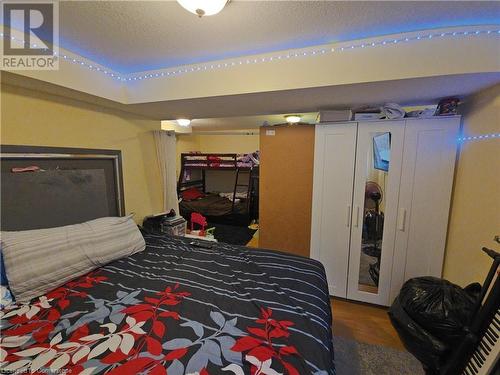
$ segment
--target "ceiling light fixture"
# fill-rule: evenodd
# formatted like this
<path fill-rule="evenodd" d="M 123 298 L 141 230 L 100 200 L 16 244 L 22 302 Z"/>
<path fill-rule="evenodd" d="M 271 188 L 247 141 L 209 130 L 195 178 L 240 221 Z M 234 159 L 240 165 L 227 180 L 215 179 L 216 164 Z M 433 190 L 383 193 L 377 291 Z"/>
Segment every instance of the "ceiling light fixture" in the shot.
<path fill-rule="evenodd" d="M 225 7 L 229 0 L 177 0 L 178 3 L 184 8 L 190 12 L 197 15 L 201 18 L 203 16 L 209 16 L 214 15 L 220 12 Z"/>
<path fill-rule="evenodd" d="M 179 126 L 181 126 L 186 127 L 190 125 L 191 121 L 190 119 L 177 119 L 176 121 Z"/>
<path fill-rule="evenodd" d="M 297 115 L 288 115 L 286 116 L 285 117 L 286 121 L 291 124 L 295 124 L 300 122 L 301 120 L 301 116 Z"/>

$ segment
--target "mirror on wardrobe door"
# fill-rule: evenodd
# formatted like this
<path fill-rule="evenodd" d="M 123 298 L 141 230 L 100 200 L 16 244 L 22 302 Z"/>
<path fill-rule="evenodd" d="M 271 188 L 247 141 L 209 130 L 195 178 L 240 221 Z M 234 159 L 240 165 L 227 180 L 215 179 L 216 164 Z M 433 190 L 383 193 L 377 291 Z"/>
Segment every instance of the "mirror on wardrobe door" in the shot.
<path fill-rule="evenodd" d="M 367 150 L 367 160 L 366 177 L 363 219 L 363 225 L 358 284 L 358 290 L 378 294 L 379 279 L 384 223 L 384 198 L 386 190 L 386 182 L 389 170 L 390 163 L 391 143 L 391 135 L 388 131 L 384 133 L 377 133 L 373 135 L 369 150 Z"/>

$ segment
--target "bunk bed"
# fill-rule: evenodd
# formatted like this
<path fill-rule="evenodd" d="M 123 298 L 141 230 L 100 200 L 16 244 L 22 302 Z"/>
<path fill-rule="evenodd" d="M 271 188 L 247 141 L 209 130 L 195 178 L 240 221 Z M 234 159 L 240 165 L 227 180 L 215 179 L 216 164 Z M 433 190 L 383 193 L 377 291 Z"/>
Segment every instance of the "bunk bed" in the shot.
<path fill-rule="evenodd" d="M 181 153 L 181 165 L 178 184 L 178 192 L 180 199 L 179 207 L 181 215 L 188 220 L 192 212 L 197 212 L 208 218 L 208 222 L 247 226 L 253 220 L 258 219 L 258 183 L 259 169 L 258 152 L 252 154 L 220 153 Z M 209 170 L 220 170 L 233 172 L 235 178 L 232 192 L 228 194 L 211 192 L 207 192 L 206 175 Z"/>

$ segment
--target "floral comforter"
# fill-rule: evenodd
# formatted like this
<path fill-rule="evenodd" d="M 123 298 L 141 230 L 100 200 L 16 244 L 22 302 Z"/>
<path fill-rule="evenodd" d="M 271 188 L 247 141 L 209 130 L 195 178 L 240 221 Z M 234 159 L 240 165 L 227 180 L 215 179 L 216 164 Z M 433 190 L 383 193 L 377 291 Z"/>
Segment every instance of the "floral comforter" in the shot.
<path fill-rule="evenodd" d="M 225 374 L 229 375 L 258 374 L 279 375 L 334 374 L 330 307 L 323 267 L 316 261 L 281 253 L 220 244 L 211 249 L 192 247 L 186 239 L 146 235 L 147 250 L 127 258 L 121 259 L 69 283 L 26 305 L 11 306 L 1 312 L 0 372 L 92 374 L 201 374 Z"/>

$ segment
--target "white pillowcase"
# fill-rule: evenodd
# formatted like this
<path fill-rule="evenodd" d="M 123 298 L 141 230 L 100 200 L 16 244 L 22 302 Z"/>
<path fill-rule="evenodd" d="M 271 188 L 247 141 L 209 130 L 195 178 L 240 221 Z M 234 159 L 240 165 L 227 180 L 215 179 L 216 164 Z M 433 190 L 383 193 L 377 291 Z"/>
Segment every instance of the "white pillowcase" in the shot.
<path fill-rule="evenodd" d="M 1 236 L 3 257 L 10 289 L 18 303 L 22 303 L 44 294 L 64 284 L 68 281 L 85 274 L 114 260 L 129 256 L 145 249 L 145 241 L 131 216 L 124 217 L 109 217 L 101 218 L 79 224 L 53 228 L 23 231 L 2 231 Z"/>

